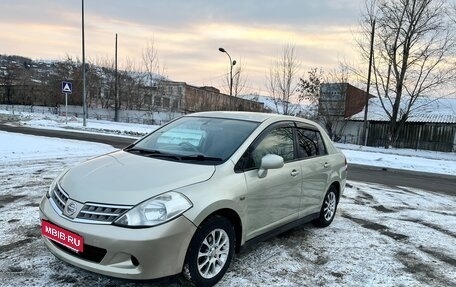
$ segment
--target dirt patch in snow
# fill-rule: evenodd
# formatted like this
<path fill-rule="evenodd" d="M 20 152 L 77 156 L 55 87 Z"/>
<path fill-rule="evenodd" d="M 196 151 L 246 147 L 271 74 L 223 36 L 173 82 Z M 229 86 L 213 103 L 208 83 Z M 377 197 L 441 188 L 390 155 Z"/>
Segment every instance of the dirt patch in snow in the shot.
<path fill-rule="evenodd" d="M 14 195 L 8 194 L 6 195 L 0 195 L 0 204 L 1 206 L 5 206 L 7 204 L 13 203 L 13 202 L 18 200 L 26 196 L 24 195 Z M 21 186 L 20 188 L 22 188 Z"/>
<path fill-rule="evenodd" d="M 343 212 L 342 217 L 349 219 L 355 222 L 364 228 L 377 231 L 383 235 L 387 236 L 395 240 L 404 240 L 408 238 L 408 236 L 403 234 L 397 233 L 390 231 L 389 227 L 386 226 L 381 224 L 370 221 L 364 219 L 358 218 L 353 217 Z"/>

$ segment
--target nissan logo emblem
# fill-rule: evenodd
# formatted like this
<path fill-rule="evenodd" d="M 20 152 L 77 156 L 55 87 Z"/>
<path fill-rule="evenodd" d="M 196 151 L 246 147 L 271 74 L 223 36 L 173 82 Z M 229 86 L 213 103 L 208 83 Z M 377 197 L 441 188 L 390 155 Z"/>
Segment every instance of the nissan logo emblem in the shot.
<path fill-rule="evenodd" d="M 75 213 L 76 209 L 76 204 L 73 202 L 71 202 L 71 203 L 67 205 L 66 209 L 68 214 L 71 215 L 73 215 Z"/>

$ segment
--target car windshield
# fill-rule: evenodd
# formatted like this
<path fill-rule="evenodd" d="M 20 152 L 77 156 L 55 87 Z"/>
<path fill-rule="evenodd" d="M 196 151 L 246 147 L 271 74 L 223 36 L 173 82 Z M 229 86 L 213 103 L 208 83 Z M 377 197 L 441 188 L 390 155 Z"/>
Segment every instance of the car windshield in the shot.
<path fill-rule="evenodd" d="M 147 136 L 134 145 L 126 149 L 126 151 L 152 157 L 205 164 L 218 164 L 227 160 L 237 149 L 253 131 L 260 124 L 256 122 L 222 118 L 196 117 L 191 116 L 178 119 L 166 125 Z"/>

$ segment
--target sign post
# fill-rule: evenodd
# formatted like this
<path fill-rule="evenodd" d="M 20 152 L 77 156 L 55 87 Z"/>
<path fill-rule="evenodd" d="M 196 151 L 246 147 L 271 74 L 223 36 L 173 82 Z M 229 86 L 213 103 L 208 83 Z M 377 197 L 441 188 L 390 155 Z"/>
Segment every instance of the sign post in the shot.
<path fill-rule="evenodd" d="M 62 81 L 61 90 L 63 91 L 61 92 L 65 94 L 65 122 L 67 125 L 67 102 L 68 94 L 72 94 L 72 83 L 67 81 Z"/>

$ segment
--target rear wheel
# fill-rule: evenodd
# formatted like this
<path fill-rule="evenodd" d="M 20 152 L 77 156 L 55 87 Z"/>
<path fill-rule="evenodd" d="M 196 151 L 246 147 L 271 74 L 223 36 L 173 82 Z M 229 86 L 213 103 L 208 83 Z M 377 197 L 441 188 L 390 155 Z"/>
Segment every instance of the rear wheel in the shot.
<path fill-rule="evenodd" d="M 327 192 L 324 198 L 322 206 L 320 212 L 319 218 L 317 219 L 313 222 L 315 226 L 322 227 L 326 227 L 330 225 L 333 220 L 335 216 L 338 202 L 337 201 L 337 190 L 335 186 L 331 186 Z"/>
<path fill-rule="evenodd" d="M 193 237 L 187 252 L 186 262 L 184 266 L 184 276 L 196 286 L 213 286 L 222 278 L 229 266 L 234 254 L 235 242 L 235 233 L 234 228 L 229 220 L 223 217 L 218 216 L 214 216 L 201 224 Z"/>

